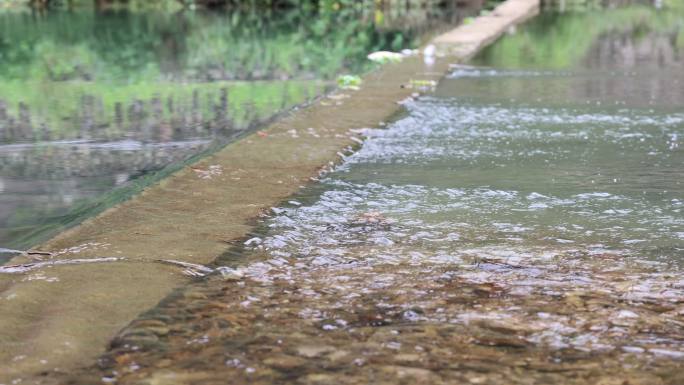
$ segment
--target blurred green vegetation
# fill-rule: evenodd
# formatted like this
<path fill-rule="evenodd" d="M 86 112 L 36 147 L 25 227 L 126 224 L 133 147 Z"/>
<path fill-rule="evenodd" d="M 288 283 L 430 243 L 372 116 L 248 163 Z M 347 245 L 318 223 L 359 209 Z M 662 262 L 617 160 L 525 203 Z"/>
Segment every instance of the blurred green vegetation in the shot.
<path fill-rule="evenodd" d="M 660 9 L 645 5 L 635 5 L 614 9 L 595 9 L 584 11 L 576 10 L 564 13 L 554 12 L 543 13 L 538 21 L 520 29 L 514 35 L 501 40 L 486 49 L 474 59 L 474 63 L 486 63 L 504 68 L 540 68 L 559 69 L 568 68 L 585 58 L 587 53 L 600 36 L 610 32 L 627 33 L 645 36 L 652 32 L 671 35 L 675 39 L 677 47 L 684 48 L 684 1 L 670 0 Z"/>
<path fill-rule="evenodd" d="M 32 6 L 37 8 L 50 7 L 125 7 L 129 9 L 171 9 L 205 7 L 215 8 L 219 7 L 242 8 L 251 8 L 255 7 L 268 8 L 299 8 L 332 10 L 376 3 L 382 3 L 392 5 L 396 3 L 407 4 L 414 6 L 432 6 L 445 3 L 445 0 L 383 0 L 379 1 L 373 0 L 0 0 L 0 5 L 4 4 L 8 6 Z"/>
<path fill-rule="evenodd" d="M 197 96 L 203 116 L 211 116 L 220 89 L 225 88 L 230 95 L 229 113 L 233 121 L 263 117 L 316 95 L 340 73 L 361 73 L 372 67 L 365 55 L 375 50 L 398 50 L 419 45 L 420 38 L 431 22 L 425 12 L 419 13 L 413 27 L 403 22 L 392 25 L 395 15 L 378 24 L 374 12 L 355 9 L 326 12 L 296 10 L 283 12 L 253 10 L 242 12 L 133 12 L 129 10 L 95 10 L 35 12 L 0 12 L 0 102 L 5 102 L 8 113 L 17 119 L 23 104 L 30 112 L 33 126 L 44 126 L 58 137 L 69 137 L 68 132 L 77 132 L 79 124 L 73 124 L 83 113 L 82 99 L 86 96 L 97 101 L 99 113 L 98 123 L 111 122 L 117 103 L 127 107 L 133 102 L 148 102 L 153 99 L 171 100 L 178 106 L 188 105 Z M 249 106 L 254 116 L 248 116 L 244 106 Z"/>
<path fill-rule="evenodd" d="M 372 50 L 404 48 L 417 45 L 417 31 L 406 31 L 400 25 L 381 30 L 370 15 L 349 10 L 335 13 L 285 12 L 269 12 L 195 13 L 133 13 L 126 11 L 89 12 L 7 13 L 0 13 L 0 79 L 97 80 L 125 79 L 130 82 L 163 76 L 200 80 L 233 79 L 261 79 L 301 77 L 332 78 L 339 70 L 360 71 L 365 63 L 365 55 Z"/>

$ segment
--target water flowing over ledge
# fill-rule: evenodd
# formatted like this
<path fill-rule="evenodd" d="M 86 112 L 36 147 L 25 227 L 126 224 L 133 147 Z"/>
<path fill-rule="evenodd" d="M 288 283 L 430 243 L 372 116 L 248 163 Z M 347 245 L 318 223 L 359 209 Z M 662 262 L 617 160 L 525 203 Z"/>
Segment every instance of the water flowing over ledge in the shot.
<path fill-rule="evenodd" d="M 415 55 L 366 75 L 359 90 L 343 90 L 290 114 L 266 128 L 229 145 L 222 150 L 182 169 L 132 198 L 39 246 L 40 252 L 79 249 L 60 258 L 88 259 L 101 256 L 126 257 L 126 261 L 114 263 L 61 265 L 47 268 L 42 279 L 28 280 L 29 275 L 1 275 L 1 313 L 9 315 L 0 320 L 3 361 L 11 364 L 0 369 L 3 375 L 16 379 L 27 373 L 51 367 L 50 377 L 81 364 L 102 351 L 107 340 L 144 309 L 149 309 L 174 288 L 189 281 L 176 265 L 139 263 L 154 258 L 205 266 L 224 252 L 230 243 L 247 235 L 252 228 L 252 220 L 296 192 L 358 145 L 359 137 L 353 130 L 368 127 L 377 127 L 401 107 L 396 103 L 409 97 L 424 85 L 433 85 L 459 57 L 433 57 L 427 62 L 422 55 Z M 519 5 L 510 16 L 503 17 L 511 24 L 533 15 L 539 2 L 530 0 L 509 0 Z M 13 258 L 11 264 L 32 263 L 28 254 Z M 488 36 L 497 36 L 505 31 L 499 28 L 490 30 Z"/>
<path fill-rule="evenodd" d="M 680 109 L 653 108 L 638 95 L 623 95 L 617 88 L 584 89 L 584 71 L 545 71 L 545 76 L 519 76 L 517 69 L 442 80 L 433 94 L 404 102 L 407 111 L 382 127 L 358 131 L 367 138 L 362 147 L 315 184 L 287 198 L 260 220 L 259 230 L 248 235 L 234 253 L 216 261 L 205 279 L 180 290 L 134 321 L 115 338 L 97 366 L 75 376 L 127 384 L 212 382 L 227 378 L 236 383 L 356 384 L 360 383 L 585 384 L 680 384 L 684 380 L 680 369 L 684 354 L 684 293 L 681 182 L 683 120 Z M 603 101 L 619 99 L 631 105 L 585 103 L 588 94 Z M 639 74 L 630 81 L 657 81 L 648 74 Z M 533 89 L 549 88 L 546 94 L 528 93 Z M 624 79 L 617 73 L 605 82 Z M 612 37 L 623 42 L 623 33 Z"/>

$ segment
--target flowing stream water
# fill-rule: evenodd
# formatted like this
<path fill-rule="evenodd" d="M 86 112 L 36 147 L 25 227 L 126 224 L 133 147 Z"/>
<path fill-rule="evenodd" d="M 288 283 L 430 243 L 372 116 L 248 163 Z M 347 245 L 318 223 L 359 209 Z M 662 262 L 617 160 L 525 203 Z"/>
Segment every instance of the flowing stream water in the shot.
<path fill-rule="evenodd" d="M 219 384 L 229 377 L 233 383 L 358 384 L 362 383 L 579 384 L 683 384 L 684 351 L 684 153 L 684 18 L 682 10 L 637 5 L 593 12 L 546 13 L 488 49 L 467 66 L 457 66 L 430 94 L 405 103 L 405 112 L 381 128 L 361 130 L 367 139 L 360 149 L 320 181 L 275 209 L 249 240 L 217 261 L 214 273 L 177 292 L 122 331 L 98 366 L 73 377 L 75 382 L 96 379 L 126 384 Z"/>

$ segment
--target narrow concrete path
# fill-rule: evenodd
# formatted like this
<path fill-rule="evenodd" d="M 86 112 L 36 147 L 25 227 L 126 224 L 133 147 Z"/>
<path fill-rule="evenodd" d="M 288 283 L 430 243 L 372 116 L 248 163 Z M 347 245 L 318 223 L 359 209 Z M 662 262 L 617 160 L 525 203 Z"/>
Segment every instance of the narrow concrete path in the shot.
<path fill-rule="evenodd" d="M 369 74 L 359 91 L 338 91 L 335 96 L 294 112 L 264 130 L 244 138 L 191 166 L 148 188 L 138 196 L 99 215 L 41 245 L 38 249 L 52 251 L 54 259 L 118 257 L 120 261 L 88 264 L 54 265 L 18 274 L 0 274 L 0 371 L 0 383 L 24 377 L 29 373 L 60 371 L 87 364 L 104 350 L 108 340 L 138 314 L 154 305 L 172 290 L 190 279 L 176 266 L 154 262 L 162 258 L 201 264 L 209 263 L 225 252 L 232 242 L 246 236 L 252 227 L 250 223 L 262 213 L 294 193 L 324 169 L 339 160 L 342 151 L 358 144 L 354 129 L 377 126 L 400 109 L 398 102 L 417 91 L 408 87 L 412 80 L 438 80 L 448 69 L 449 64 L 469 58 L 512 26 L 536 14 L 540 0 L 508 0 L 488 16 L 483 16 L 433 40 L 442 56 L 428 65 L 421 56 L 412 57 Z M 17 257 L 10 264 L 31 262 L 25 257 Z"/>

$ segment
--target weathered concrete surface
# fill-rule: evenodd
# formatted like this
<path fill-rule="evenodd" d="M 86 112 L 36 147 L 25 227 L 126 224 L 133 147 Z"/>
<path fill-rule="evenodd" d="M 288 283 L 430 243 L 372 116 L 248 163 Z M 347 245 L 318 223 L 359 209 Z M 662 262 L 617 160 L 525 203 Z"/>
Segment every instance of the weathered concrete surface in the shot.
<path fill-rule="evenodd" d="M 355 143 L 353 129 L 375 126 L 398 110 L 398 102 L 416 91 L 400 86 L 410 84 L 410 80 L 436 80 L 447 71 L 449 62 L 465 60 L 512 25 L 536 13 L 538 0 L 509 0 L 494 12 L 497 16 L 482 17 L 434 40 L 442 48 L 453 47 L 449 54 L 430 65 L 425 64 L 422 57 L 412 57 L 368 75 L 360 91 L 341 91 L 334 97 L 293 113 L 264 130 L 245 138 L 156 184 L 134 198 L 41 245 L 38 249 L 56 252 L 59 259 L 112 256 L 125 257 L 125 261 L 105 264 L 54 266 L 20 275 L 0 275 L 0 383 L 38 372 L 64 371 L 87 363 L 104 350 L 107 341 L 140 312 L 153 306 L 172 289 L 188 281 L 179 268 L 153 262 L 154 259 L 171 259 L 202 264 L 211 262 L 227 249 L 230 242 L 247 235 L 251 227 L 249 221 L 295 192 L 330 163 L 339 159 L 339 152 Z M 12 260 L 11 264 L 27 262 L 23 257 Z"/>
<path fill-rule="evenodd" d="M 511 28 L 537 14 L 540 6 L 540 0 L 516 0 L 504 2 L 489 14 L 478 17 L 475 22 L 461 26 L 434 39 L 434 43 L 442 53 L 458 57 L 464 60 L 470 59 L 481 49 L 494 41 Z"/>

